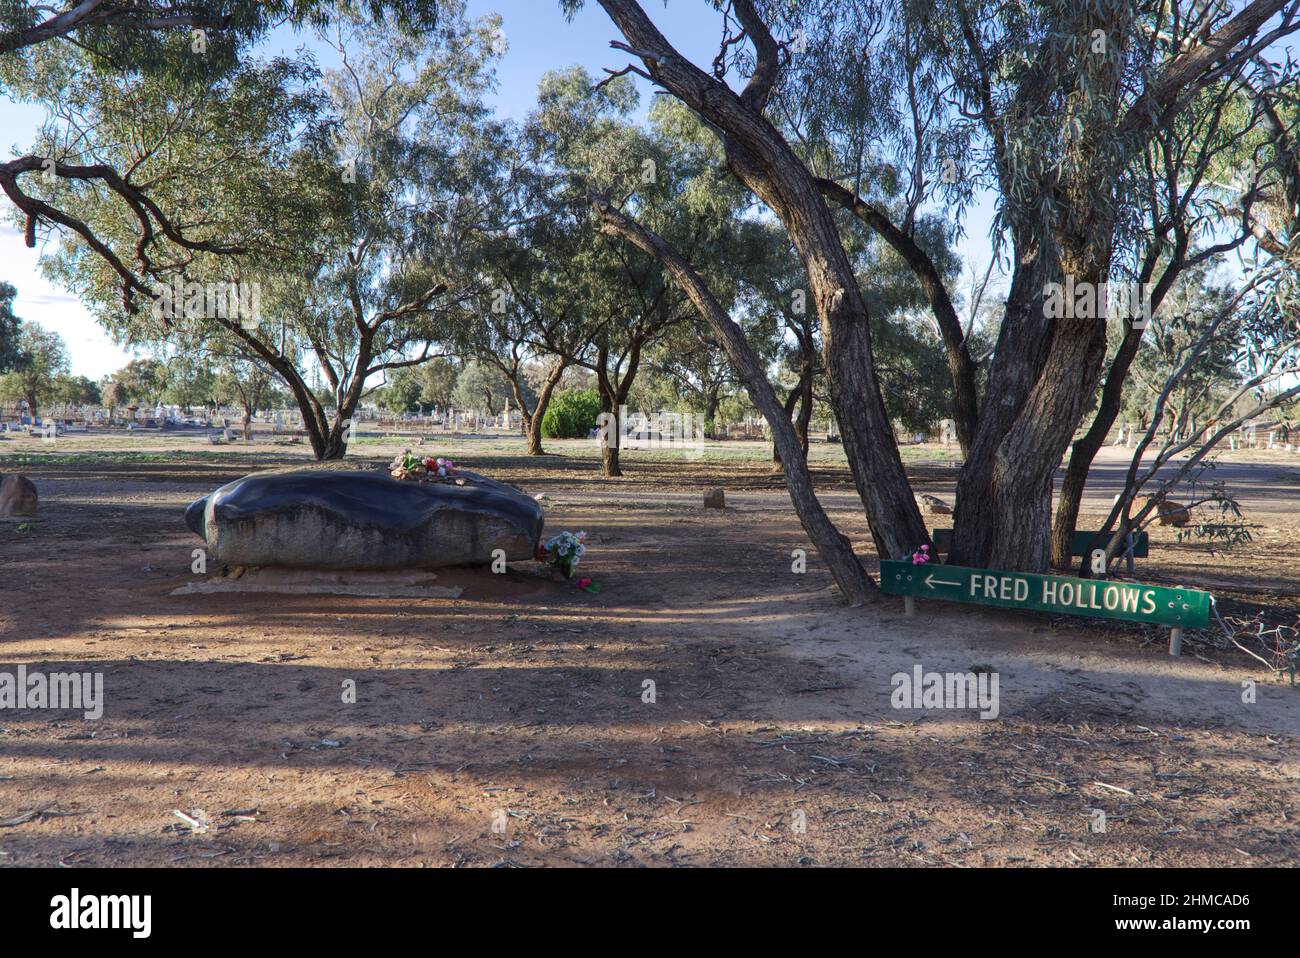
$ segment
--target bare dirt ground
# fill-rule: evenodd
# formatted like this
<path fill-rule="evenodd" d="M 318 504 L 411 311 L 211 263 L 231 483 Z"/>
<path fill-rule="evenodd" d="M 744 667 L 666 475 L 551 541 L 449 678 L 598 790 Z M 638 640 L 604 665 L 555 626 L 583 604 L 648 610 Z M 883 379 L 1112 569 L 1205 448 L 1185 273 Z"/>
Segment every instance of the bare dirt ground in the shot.
<path fill-rule="evenodd" d="M 465 590 L 458 600 L 170 593 L 194 578 L 182 507 L 224 481 L 304 455 L 270 443 L 219 450 L 162 437 L 89 437 L 0 444 L 0 471 L 23 471 L 40 485 L 39 518 L 0 524 L 0 668 L 103 672 L 106 706 L 97 722 L 70 711 L 0 711 L 0 863 L 10 865 L 1055 865 L 1259 865 L 1300 863 L 1300 690 L 1270 680 L 1246 657 L 1189 636 L 1188 655 L 1171 660 L 1156 629 L 929 603 L 907 620 L 897 599 L 859 610 L 840 606 L 813 552 L 805 575 L 792 572 L 791 551 L 808 545 L 759 444 L 724 444 L 700 461 L 629 453 L 625 480 L 600 481 L 590 449 L 573 444 L 530 462 L 515 439 L 437 441 L 463 465 L 546 495 L 547 531 L 587 529 L 597 596 L 543 578 L 526 562 L 502 576 L 457 569 L 440 578 Z M 1157 528 L 1139 579 L 1210 588 L 1228 611 L 1293 619 L 1300 608 L 1300 458 L 1243 453 L 1229 464 L 1257 538 L 1250 550 L 1217 556 Z M 1000 678 L 1000 714 L 891 709 L 891 676 L 920 664 L 927 671 L 995 670 Z M 818 487 L 835 520 L 870 557 L 868 529 L 835 449 L 818 447 Z M 918 491 L 952 492 L 951 452 L 907 450 Z M 1099 520 L 1120 460 L 1107 451 L 1086 509 Z M 361 460 L 384 460 L 403 444 L 378 441 L 357 446 Z M 726 511 L 701 509 L 703 488 L 726 486 Z M 1257 701 L 1242 703 L 1242 681 L 1257 680 Z M 342 701 L 346 681 L 356 682 L 357 703 Z M 195 831 L 174 810 L 209 823 Z"/>

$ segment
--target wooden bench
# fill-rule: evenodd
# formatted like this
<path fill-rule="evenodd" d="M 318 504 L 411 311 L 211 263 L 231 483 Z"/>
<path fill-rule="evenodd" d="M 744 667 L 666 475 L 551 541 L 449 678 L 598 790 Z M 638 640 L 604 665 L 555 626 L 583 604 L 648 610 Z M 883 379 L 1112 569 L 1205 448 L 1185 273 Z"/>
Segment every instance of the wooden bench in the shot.
<path fill-rule="evenodd" d="M 1071 557 L 1089 556 L 1094 549 L 1104 549 L 1112 534 L 1099 531 L 1077 531 L 1072 534 L 1071 545 Z M 1147 558 L 1149 554 L 1149 535 L 1145 530 L 1135 534 L 1129 533 L 1129 547 L 1119 554 L 1125 558 L 1129 574 L 1134 572 L 1133 558 Z M 953 529 L 932 529 L 932 540 L 936 553 L 946 555 L 951 551 L 953 536 Z"/>

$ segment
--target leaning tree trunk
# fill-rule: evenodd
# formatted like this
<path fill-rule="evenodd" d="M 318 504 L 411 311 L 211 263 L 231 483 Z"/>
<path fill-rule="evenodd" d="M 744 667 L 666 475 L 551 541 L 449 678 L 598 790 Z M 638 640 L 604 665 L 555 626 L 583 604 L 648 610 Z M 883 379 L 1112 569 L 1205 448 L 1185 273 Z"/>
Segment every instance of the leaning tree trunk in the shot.
<path fill-rule="evenodd" d="M 738 179 L 769 206 L 787 229 L 809 279 L 809 292 L 822 326 L 826 373 L 847 459 L 880 557 L 898 559 L 929 540 L 906 476 L 873 365 L 867 307 L 835 221 L 810 170 L 763 113 L 780 67 L 781 50 L 749 1 L 733 3 L 733 10 L 756 47 L 756 64 L 744 90 L 738 94 L 679 55 L 634 0 L 598 0 L 625 37 L 649 77 L 715 126 L 722 134 L 727 164 Z"/>
<path fill-rule="evenodd" d="M 867 306 L 839 237 L 837 226 L 810 173 L 772 129 L 773 141 L 762 144 L 775 171 L 760 165 L 746 149 L 727 140 L 727 162 L 735 174 L 775 211 L 789 232 L 809 278 L 811 298 L 821 322 L 824 364 L 833 408 L 854 483 L 863 505 L 879 558 L 902 558 L 930 540 L 911 490 L 881 393 L 873 359 Z"/>
<path fill-rule="evenodd" d="M 854 553 L 851 542 L 837 530 L 817 500 L 809 472 L 790 421 L 740 327 L 730 318 L 706 284 L 675 249 L 659 236 L 612 207 L 606 200 L 597 197 L 592 203 L 606 233 L 623 238 L 661 262 L 687 294 L 700 314 L 712 327 L 752 401 L 769 423 L 775 444 L 783 458 L 786 483 L 794 507 L 802 525 L 846 600 L 854 606 L 877 600 L 881 595 Z"/>

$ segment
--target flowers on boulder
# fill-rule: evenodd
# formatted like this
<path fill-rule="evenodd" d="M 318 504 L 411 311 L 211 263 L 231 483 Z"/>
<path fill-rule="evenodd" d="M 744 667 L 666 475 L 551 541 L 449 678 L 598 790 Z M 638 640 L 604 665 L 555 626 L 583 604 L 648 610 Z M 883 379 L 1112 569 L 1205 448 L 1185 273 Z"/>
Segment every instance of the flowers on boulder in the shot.
<path fill-rule="evenodd" d="M 454 477 L 458 471 L 454 463 L 451 459 L 442 457 L 427 457 L 422 463 L 430 473 L 436 475 L 441 478 Z"/>
<path fill-rule="evenodd" d="M 389 466 L 391 475 L 394 479 L 406 481 L 428 481 L 452 478 L 458 475 L 458 470 L 452 459 L 441 457 L 428 457 L 421 459 L 408 449 L 393 459 Z"/>

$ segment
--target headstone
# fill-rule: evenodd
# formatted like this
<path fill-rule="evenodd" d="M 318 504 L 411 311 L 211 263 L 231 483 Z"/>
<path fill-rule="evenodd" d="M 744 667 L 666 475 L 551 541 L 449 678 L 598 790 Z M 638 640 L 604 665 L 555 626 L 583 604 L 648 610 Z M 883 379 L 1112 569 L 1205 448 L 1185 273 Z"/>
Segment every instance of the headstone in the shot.
<path fill-rule="evenodd" d="M 705 508 L 725 509 L 725 491 L 721 488 L 716 488 L 705 491 L 703 503 Z"/>

